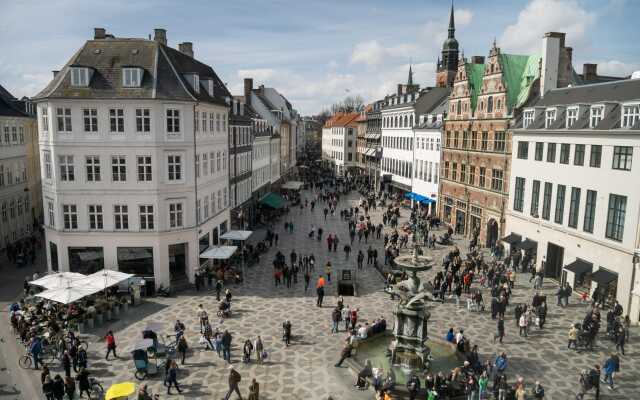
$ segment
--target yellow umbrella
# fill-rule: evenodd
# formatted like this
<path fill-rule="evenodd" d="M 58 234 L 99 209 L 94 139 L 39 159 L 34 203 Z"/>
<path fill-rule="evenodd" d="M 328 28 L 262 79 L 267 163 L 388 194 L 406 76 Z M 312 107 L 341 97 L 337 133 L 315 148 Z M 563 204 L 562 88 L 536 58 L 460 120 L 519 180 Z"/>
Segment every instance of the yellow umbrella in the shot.
<path fill-rule="evenodd" d="M 131 382 L 124 382 L 122 383 L 114 384 L 108 389 L 105 396 L 105 400 L 110 400 L 122 398 L 126 398 L 131 395 L 135 393 L 136 388 L 135 383 Z"/>

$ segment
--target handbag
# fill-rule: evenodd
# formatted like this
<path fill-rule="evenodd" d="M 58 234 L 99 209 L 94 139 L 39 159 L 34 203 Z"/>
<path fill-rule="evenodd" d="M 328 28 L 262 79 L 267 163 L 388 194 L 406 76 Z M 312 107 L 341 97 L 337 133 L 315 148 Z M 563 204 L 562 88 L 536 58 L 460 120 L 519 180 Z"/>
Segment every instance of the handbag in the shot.
<path fill-rule="evenodd" d="M 260 357 L 264 360 L 266 360 L 268 358 L 268 354 L 265 349 L 264 351 L 263 349 L 262 353 L 262 357 Z"/>

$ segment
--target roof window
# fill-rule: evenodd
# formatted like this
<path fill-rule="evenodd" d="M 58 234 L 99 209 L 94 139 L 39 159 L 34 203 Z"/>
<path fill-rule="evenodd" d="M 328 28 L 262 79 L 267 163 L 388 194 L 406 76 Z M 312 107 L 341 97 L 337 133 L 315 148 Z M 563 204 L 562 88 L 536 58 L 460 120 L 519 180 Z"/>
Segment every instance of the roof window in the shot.
<path fill-rule="evenodd" d="M 199 78 L 198 74 L 194 73 L 187 73 L 189 74 L 184 74 L 184 77 L 196 93 L 199 93 L 199 86 L 200 88 Z"/>
<path fill-rule="evenodd" d="M 140 87 L 141 85 L 143 72 L 142 68 L 134 67 L 123 67 L 123 87 Z"/>
<path fill-rule="evenodd" d="M 71 67 L 71 85 L 78 87 L 85 87 L 89 86 L 90 76 L 90 69 L 86 67 Z"/>

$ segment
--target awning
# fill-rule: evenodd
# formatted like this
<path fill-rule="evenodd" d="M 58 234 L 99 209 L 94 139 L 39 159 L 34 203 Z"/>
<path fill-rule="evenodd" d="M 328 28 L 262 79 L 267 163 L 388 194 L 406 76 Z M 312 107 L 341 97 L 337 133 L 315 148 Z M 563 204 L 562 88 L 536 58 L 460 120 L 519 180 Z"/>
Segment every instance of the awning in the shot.
<path fill-rule="evenodd" d="M 261 204 L 268 206 L 275 209 L 280 209 L 284 207 L 286 203 L 286 201 L 279 195 L 275 193 L 271 192 L 264 196 L 260 201 Z"/>
<path fill-rule="evenodd" d="M 507 243 L 511 245 L 517 244 L 517 243 L 521 242 L 521 235 L 517 234 L 512 232 L 512 233 L 501 239 L 500 240 Z"/>
<path fill-rule="evenodd" d="M 281 186 L 281 189 L 292 190 L 300 190 L 304 184 L 303 182 L 297 181 L 288 181 Z"/>
<path fill-rule="evenodd" d="M 580 277 L 586 273 L 593 271 L 593 264 L 585 261 L 578 258 L 574 261 L 563 268 L 566 270 L 572 272 L 577 276 L 575 277 Z"/>
<path fill-rule="evenodd" d="M 233 240 L 244 241 L 246 240 L 252 235 L 253 231 L 239 230 L 232 230 L 220 236 L 220 239 L 229 240 Z"/>
<path fill-rule="evenodd" d="M 211 247 L 204 252 L 198 257 L 202 258 L 215 259 L 220 259 L 224 260 L 229 259 L 235 252 L 238 246 L 214 246 L 216 247 Z"/>
<path fill-rule="evenodd" d="M 405 197 L 419 202 L 424 203 L 430 204 L 431 203 L 435 203 L 435 200 L 432 199 L 414 192 L 410 192 L 405 194 Z"/>
<path fill-rule="evenodd" d="M 111 386 L 107 391 L 105 395 L 105 400 L 110 400 L 123 399 L 128 398 L 136 392 L 136 387 L 135 383 L 131 382 L 124 382 L 122 383 L 118 383 Z"/>
<path fill-rule="evenodd" d="M 102 290 L 126 281 L 135 275 L 127 273 L 120 272 L 115 270 L 104 269 L 89 275 L 82 279 L 74 282 L 74 285 L 84 285 L 98 288 Z"/>
<path fill-rule="evenodd" d="M 522 249 L 523 250 L 527 250 L 536 249 L 537 247 L 537 242 L 528 238 L 521 242 L 522 243 L 517 244 L 518 248 Z"/>
<path fill-rule="evenodd" d="M 606 285 L 613 281 L 617 281 L 618 275 L 611 271 L 601 267 L 591 275 L 591 280 L 596 282 L 600 285 Z"/>
<path fill-rule="evenodd" d="M 50 289 L 37 294 L 34 296 L 65 304 L 69 304 L 90 295 L 100 292 L 101 289 L 95 287 L 88 286 L 84 287 L 70 287 L 54 289 Z"/>
<path fill-rule="evenodd" d="M 32 285 L 43 287 L 47 289 L 54 289 L 65 288 L 71 286 L 73 282 L 86 277 L 85 275 L 79 273 L 71 272 L 61 272 L 47 275 L 36 280 L 28 282 Z"/>

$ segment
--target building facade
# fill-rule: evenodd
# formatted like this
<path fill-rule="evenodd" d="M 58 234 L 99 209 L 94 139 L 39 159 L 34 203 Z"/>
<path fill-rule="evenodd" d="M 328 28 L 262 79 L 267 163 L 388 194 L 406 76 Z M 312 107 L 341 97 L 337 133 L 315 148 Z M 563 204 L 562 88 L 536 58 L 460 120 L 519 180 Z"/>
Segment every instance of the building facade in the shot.
<path fill-rule="evenodd" d="M 544 270 L 544 275 L 560 282 L 567 282 L 576 290 L 604 296 L 609 306 L 617 299 L 635 324 L 640 318 L 640 184 L 640 163 L 632 162 L 640 153 L 640 78 L 614 82 L 551 90 L 529 107 L 525 108 L 513 131 L 513 153 L 507 223 L 509 232 L 520 235 L 529 246 L 515 245 L 532 250 L 536 265 Z"/>
<path fill-rule="evenodd" d="M 19 101 L 0 85 L 0 250 L 29 235 L 37 228 L 42 216 L 39 159 L 36 119 L 29 101 Z"/>
<path fill-rule="evenodd" d="M 35 97 L 37 105 L 48 270 L 90 272 L 104 267 L 132 273 L 166 286 L 191 281 L 200 264 L 199 253 L 219 242 L 218 237 L 229 229 L 228 125 L 231 96 L 212 68 L 196 60 L 191 43 L 181 43 L 178 50 L 168 47 L 165 29 L 156 29 L 153 40 L 118 38 L 97 27 L 94 38 L 86 42 L 44 90 Z"/>
<path fill-rule="evenodd" d="M 252 213 L 253 213 L 250 202 L 252 195 L 252 151 L 254 131 L 254 126 L 245 104 L 239 99 L 233 99 L 229 120 L 230 129 L 229 134 L 229 181 L 231 216 L 231 222 L 234 227 L 244 228 L 246 222 L 251 220 Z"/>
<path fill-rule="evenodd" d="M 381 140 L 382 124 L 382 117 L 381 110 L 384 106 L 385 100 L 379 100 L 371 104 L 371 108 L 366 112 L 366 129 L 365 138 L 366 146 L 365 155 L 366 172 L 369 177 L 369 180 L 375 190 L 379 190 L 380 186 L 380 162 L 382 154 Z"/>

